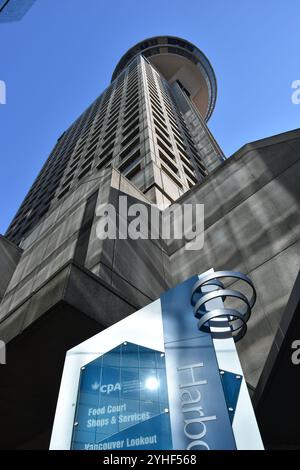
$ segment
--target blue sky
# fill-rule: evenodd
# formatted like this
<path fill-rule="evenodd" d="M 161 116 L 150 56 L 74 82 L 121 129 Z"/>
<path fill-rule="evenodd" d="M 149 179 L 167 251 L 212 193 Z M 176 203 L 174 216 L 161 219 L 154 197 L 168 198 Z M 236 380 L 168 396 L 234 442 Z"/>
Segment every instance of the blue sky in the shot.
<path fill-rule="evenodd" d="M 207 56 L 214 67 L 218 84 L 217 106 L 208 125 L 228 157 L 247 142 L 299 127 L 300 105 L 293 105 L 291 99 L 291 83 L 300 78 L 300 4 L 298 0 L 149 0 L 36 0 L 35 4 L 20 22 L 0 24 L 0 79 L 7 83 L 7 103 L 0 106 L 0 233 L 4 232 L 49 154 L 59 136 L 72 122 L 108 85 L 114 67 L 121 56 L 130 46 L 149 36 L 166 34 L 180 36 L 196 44 Z"/>

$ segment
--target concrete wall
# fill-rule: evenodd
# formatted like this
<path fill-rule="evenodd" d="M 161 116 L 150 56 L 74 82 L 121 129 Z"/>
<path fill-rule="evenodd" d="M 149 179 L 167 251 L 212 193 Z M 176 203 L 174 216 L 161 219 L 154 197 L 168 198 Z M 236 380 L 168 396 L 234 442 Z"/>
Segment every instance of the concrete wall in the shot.
<path fill-rule="evenodd" d="M 128 194 L 129 204 L 143 201 L 150 207 L 145 196 L 116 171 L 107 170 L 96 179 L 86 180 L 65 199 L 58 204 L 24 241 L 22 257 L 10 281 L 0 307 L 0 336 L 8 340 L 12 338 L 63 299 L 79 310 L 104 324 L 105 310 L 111 312 L 111 320 L 119 318 L 145 305 L 160 296 L 163 291 L 193 275 L 211 268 L 236 270 L 248 274 L 256 285 L 258 300 L 248 325 L 248 333 L 238 346 L 245 375 L 248 382 L 255 386 L 260 375 L 298 271 L 300 262 L 300 216 L 299 212 L 300 148 L 300 131 L 296 130 L 247 145 L 234 155 L 208 177 L 179 199 L 177 203 L 203 203 L 205 207 L 204 248 L 198 251 L 187 251 L 183 240 L 171 240 L 168 244 L 158 240 L 98 240 L 96 229 L 98 220 L 96 212 L 97 205 L 109 202 L 117 206 L 119 195 Z M 88 273 L 84 282 L 71 283 L 74 262 Z M 118 315 L 114 316 L 108 294 L 95 294 L 108 291 L 125 300 L 118 303 Z M 104 290 L 96 282 L 106 286 Z"/>
<path fill-rule="evenodd" d="M 104 280 L 114 288 L 125 294 L 135 304 L 141 307 L 158 298 L 170 285 L 168 263 L 169 261 L 161 240 L 142 239 L 134 240 L 129 239 L 101 240 L 97 237 L 97 225 L 100 219 L 95 215 L 89 241 L 89 245 L 85 267 Z M 107 202 L 113 205 L 119 213 L 119 196 L 127 196 L 128 209 L 132 204 L 144 203 L 149 212 L 150 205 L 146 197 L 118 172 L 114 170 L 111 179 L 108 179 L 106 184 L 101 186 L 98 196 L 97 205 Z"/>
<path fill-rule="evenodd" d="M 0 235 L 0 302 L 1 302 L 11 278 L 14 272 L 22 254 L 22 250 L 15 245 L 4 237 Z"/>
<path fill-rule="evenodd" d="M 160 240 L 100 240 L 97 236 L 97 205 L 110 203 L 118 207 L 118 195 L 127 195 L 128 205 L 143 201 L 150 208 L 147 198 L 117 171 L 109 169 L 101 174 L 99 178 L 86 181 L 55 207 L 35 229 L 24 240 L 22 245 L 23 251 L 20 261 L 11 278 L 0 306 L 0 338 L 8 342 L 60 302 L 64 301 L 107 327 L 111 324 L 156 299 L 170 286 L 168 264 L 168 257 L 164 251 Z M 94 205 L 89 205 L 92 197 L 95 201 Z"/>
<path fill-rule="evenodd" d="M 257 290 L 258 299 L 248 326 L 248 332 L 243 340 L 237 344 L 246 378 L 251 385 L 255 386 L 259 377 L 279 324 L 283 312 L 299 269 L 300 259 L 300 131 L 296 130 L 246 145 L 210 176 L 203 184 L 199 184 L 176 203 L 203 203 L 205 207 L 205 219 L 204 248 L 198 252 L 186 250 L 182 242 L 174 241 L 168 246 L 174 285 L 194 274 L 202 272 L 210 268 L 236 270 L 248 274 L 253 281 Z"/>
<path fill-rule="evenodd" d="M 53 277 L 59 272 L 64 265 L 73 259 L 79 232 L 87 198 L 94 189 L 95 181 L 86 183 L 81 185 L 47 215 L 23 241 L 22 247 L 23 251 L 22 255 L 7 288 L 0 307 L 0 337 L 9 340 L 19 333 L 21 329 L 27 326 L 45 312 L 45 303 L 50 308 L 56 300 L 59 301 L 65 280 L 53 281 Z M 32 297 L 37 302 L 34 308 L 31 302 Z M 48 294 L 51 298 L 48 303 Z"/>

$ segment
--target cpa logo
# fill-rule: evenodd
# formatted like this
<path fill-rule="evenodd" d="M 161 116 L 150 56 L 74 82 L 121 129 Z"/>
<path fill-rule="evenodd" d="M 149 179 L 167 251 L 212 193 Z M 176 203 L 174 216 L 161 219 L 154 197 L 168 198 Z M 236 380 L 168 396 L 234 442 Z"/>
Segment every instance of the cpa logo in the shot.
<path fill-rule="evenodd" d="M 291 348 L 295 350 L 292 354 L 291 359 L 293 364 L 295 365 L 299 365 L 300 363 L 300 340 L 294 340 L 291 346 Z"/>
<path fill-rule="evenodd" d="M 6 363 L 6 346 L 4 342 L 0 340 L 0 365 L 5 365 Z"/>
<path fill-rule="evenodd" d="M 121 384 L 119 383 L 111 384 L 107 384 L 101 385 L 100 382 L 93 382 L 95 383 L 91 384 L 91 387 L 93 391 L 98 391 L 99 389 L 100 393 L 101 393 L 109 395 L 110 393 L 119 390 L 117 391 L 121 391 Z"/>

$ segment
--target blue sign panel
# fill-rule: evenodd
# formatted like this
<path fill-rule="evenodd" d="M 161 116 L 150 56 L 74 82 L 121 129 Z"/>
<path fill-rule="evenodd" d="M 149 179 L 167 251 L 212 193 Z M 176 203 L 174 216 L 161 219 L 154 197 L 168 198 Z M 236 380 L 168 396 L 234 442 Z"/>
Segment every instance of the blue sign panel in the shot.
<path fill-rule="evenodd" d="M 79 390 L 72 440 L 72 449 L 95 450 L 141 449 L 172 449 L 168 396 L 164 353 L 130 343 L 125 342 L 86 365 L 81 371 Z"/>
<path fill-rule="evenodd" d="M 237 374 L 232 373 L 227 371 L 221 370 L 220 372 L 222 381 L 225 398 L 227 405 L 228 410 L 231 423 L 233 422 L 234 417 L 237 404 L 241 385 L 242 380 L 242 376 Z"/>
<path fill-rule="evenodd" d="M 200 332 L 197 327 L 197 321 L 194 316 L 191 300 L 192 288 L 199 277 L 195 276 L 175 288 L 171 289 L 161 296 L 161 303 L 165 344 L 166 361 L 173 443 L 175 449 L 202 450 L 218 449 L 219 450 L 236 449 L 231 423 L 226 402 L 211 333 Z"/>

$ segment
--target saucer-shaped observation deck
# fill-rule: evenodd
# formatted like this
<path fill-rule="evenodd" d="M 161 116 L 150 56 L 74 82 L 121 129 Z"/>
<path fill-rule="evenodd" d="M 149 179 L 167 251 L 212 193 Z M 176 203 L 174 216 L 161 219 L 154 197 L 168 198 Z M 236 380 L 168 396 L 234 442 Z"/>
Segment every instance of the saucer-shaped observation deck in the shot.
<path fill-rule="evenodd" d="M 113 82 L 123 70 L 138 54 L 143 54 L 149 61 L 170 83 L 177 82 L 188 95 L 204 119 L 208 121 L 213 111 L 216 101 L 217 89 L 216 78 L 212 67 L 206 56 L 195 46 L 191 43 L 181 38 L 170 36 L 157 36 L 142 41 L 132 47 L 122 56 L 113 73 L 112 78 Z"/>

